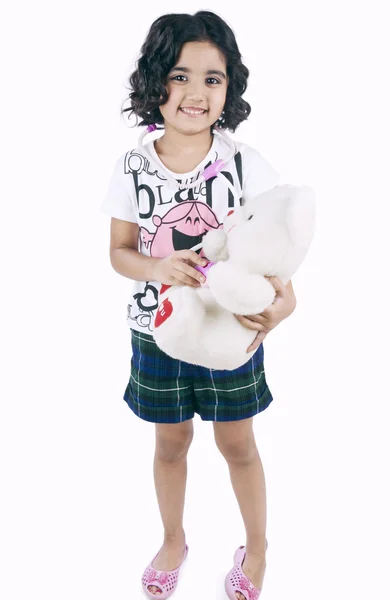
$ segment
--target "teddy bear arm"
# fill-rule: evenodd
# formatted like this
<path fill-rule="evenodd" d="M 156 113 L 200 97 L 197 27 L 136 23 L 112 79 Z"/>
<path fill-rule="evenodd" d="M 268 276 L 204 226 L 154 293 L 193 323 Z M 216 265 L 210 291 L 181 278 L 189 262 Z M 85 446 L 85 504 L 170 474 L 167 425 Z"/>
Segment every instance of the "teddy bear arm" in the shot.
<path fill-rule="evenodd" d="M 211 230 L 204 236 L 203 241 L 203 250 L 206 257 L 213 262 L 223 261 L 228 259 L 228 253 L 226 245 L 227 239 L 226 233 L 221 229 Z"/>
<path fill-rule="evenodd" d="M 208 278 L 208 284 L 213 295 L 218 304 L 224 308 L 236 314 L 247 315 L 258 314 L 271 305 L 275 297 L 275 290 L 271 283 L 263 276 L 256 274 L 244 273 L 234 265 L 227 262 L 217 263 L 210 271 Z"/>

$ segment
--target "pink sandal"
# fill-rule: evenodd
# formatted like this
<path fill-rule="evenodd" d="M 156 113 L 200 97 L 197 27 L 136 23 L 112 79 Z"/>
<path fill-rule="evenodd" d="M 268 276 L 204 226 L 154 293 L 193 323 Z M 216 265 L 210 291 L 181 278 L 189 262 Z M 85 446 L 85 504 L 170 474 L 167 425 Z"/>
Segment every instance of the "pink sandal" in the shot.
<path fill-rule="evenodd" d="M 245 546 L 240 546 L 236 551 L 234 557 L 234 566 L 225 578 L 225 590 L 230 600 L 237 600 L 236 591 L 238 591 L 248 600 L 258 600 L 260 595 L 261 589 L 255 588 L 248 578 L 243 572 L 241 568 L 245 558 L 246 553 Z"/>
<path fill-rule="evenodd" d="M 150 598 L 164 600 L 168 598 L 175 590 L 177 585 L 179 572 L 188 554 L 188 546 L 186 544 L 182 561 L 176 569 L 171 571 L 158 571 L 152 567 L 153 563 L 160 551 L 159 551 L 145 570 L 142 579 L 142 586 L 145 592 Z M 153 593 L 148 590 L 148 586 L 157 586 L 163 593 Z"/>

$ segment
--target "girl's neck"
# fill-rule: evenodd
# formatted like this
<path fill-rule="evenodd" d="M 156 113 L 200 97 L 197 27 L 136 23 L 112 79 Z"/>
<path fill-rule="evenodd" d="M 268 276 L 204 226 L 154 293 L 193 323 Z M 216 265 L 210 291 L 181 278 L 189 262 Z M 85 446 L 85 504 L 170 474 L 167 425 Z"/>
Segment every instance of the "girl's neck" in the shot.
<path fill-rule="evenodd" d="M 155 143 L 155 148 L 158 154 L 162 156 L 174 157 L 177 156 L 186 156 L 187 158 L 201 156 L 206 156 L 212 146 L 213 136 L 210 129 L 201 132 L 193 135 L 183 134 L 172 128 L 167 124 L 165 128 L 165 132 Z"/>

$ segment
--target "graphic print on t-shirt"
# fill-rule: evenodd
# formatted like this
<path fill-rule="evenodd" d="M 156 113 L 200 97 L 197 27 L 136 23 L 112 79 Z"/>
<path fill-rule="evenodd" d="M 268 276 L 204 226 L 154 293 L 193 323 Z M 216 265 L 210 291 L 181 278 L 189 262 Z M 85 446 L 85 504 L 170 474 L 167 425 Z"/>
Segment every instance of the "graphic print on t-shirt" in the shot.
<path fill-rule="evenodd" d="M 280 183 L 280 176 L 256 149 L 236 141 L 236 154 L 231 158 L 231 146 L 219 135 L 214 135 L 210 151 L 196 169 L 184 174 L 173 173 L 162 162 L 155 150 L 154 142 L 123 152 L 117 161 L 102 208 L 103 212 L 117 219 L 137 224 L 139 228 L 138 251 L 145 256 L 161 257 L 177 250 L 192 248 L 200 242 L 207 231 L 219 228 L 229 212 L 263 192 Z M 132 329 L 152 333 L 160 283 L 156 281 L 134 281 L 128 305 L 128 324 Z M 220 158 L 225 164 L 218 176 L 205 181 L 201 179 L 202 174 L 209 165 Z M 234 195 L 227 181 L 236 189 Z M 183 184 L 184 189 L 179 189 L 178 183 Z M 191 182 L 195 187 L 187 189 Z"/>
<path fill-rule="evenodd" d="M 135 150 L 126 153 L 124 160 L 124 174 L 132 176 L 137 206 L 138 217 L 140 221 L 149 221 L 156 212 L 160 212 L 169 204 L 178 204 L 189 201 L 201 201 L 213 209 L 213 185 L 217 177 L 212 177 L 206 181 L 200 180 L 198 185 L 193 188 L 173 191 L 171 182 L 161 173 L 162 169 L 150 170 L 150 161 Z M 237 152 L 234 157 L 234 161 L 240 186 L 242 188 L 242 160 L 241 153 Z M 234 208 L 234 196 L 230 189 L 225 185 L 224 193 L 228 208 Z M 180 178 L 176 179 L 177 183 L 188 185 L 200 179 L 201 170 L 194 175 L 184 180 Z M 233 185 L 233 176 L 231 172 L 223 169 L 218 177 L 227 179 Z M 203 170 L 210 166 L 214 161 L 218 160 L 219 153 L 215 150 L 215 156 L 202 166 Z M 145 178 L 145 172 L 149 177 Z M 221 204 L 221 198 L 217 204 Z"/>
<path fill-rule="evenodd" d="M 149 282 L 145 282 L 145 285 L 143 291 L 133 295 L 133 299 L 135 300 L 137 307 L 137 313 L 136 317 L 132 316 L 132 305 L 128 303 L 127 310 L 127 321 L 129 326 L 132 327 L 131 321 L 135 321 L 139 327 L 146 328 L 152 332 L 153 330 L 152 324 L 153 312 L 158 308 L 158 291 L 155 286 L 151 285 Z"/>
<path fill-rule="evenodd" d="M 149 175 L 153 176 L 157 176 L 160 180 L 166 180 L 166 177 L 159 174 L 158 169 L 153 170 L 155 171 L 150 170 L 150 162 L 148 159 L 135 149 L 134 149 L 126 153 L 125 160 L 125 166 L 124 170 L 125 174 L 135 173 L 139 175 L 144 171 Z"/>
<path fill-rule="evenodd" d="M 209 231 L 221 228 L 224 224 L 218 220 L 217 210 L 213 210 L 213 192 L 216 176 L 205 182 L 201 180 L 195 188 L 175 190 L 162 169 L 151 167 L 149 160 L 135 149 L 125 155 L 125 174 L 132 176 L 137 206 L 140 231 L 140 240 L 146 254 L 155 258 L 163 258 L 175 251 L 190 249 L 202 242 L 204 235 Z M 158 306 L 158 290 L 147 282 L 140 293 L 141 282 L 137 282 L 138 293 L 134 295 L 128 306 L 127 322 L 130 327 L 134 327 L 152 332 L 155 313 Z M 219 192 L 217 205 L 220 213 L 221 204 L 226 204 L 225 212 L 234 207 L 234 196 L 225 184 Z M 242 190 L 242 164 L 241 153 L 237 152 L 233 158 L 240 188 Z M 218 177 L 225 177 L 233 184 L 233 175 L 229 170 L 223 170 Z M 195 175 L 185 180 L 185 184 L 192 183 L 200 178 L 200 170 Z M 203 170 L 218 158 L 219 154 L 217 150 L 212 159 L 203 166 Z M 151 301 L 151 286 L 156 293 L 155 302 Z M 204 257 L 203 250 L 199 249 L 195 252 Z M 177 178 L 177 183 L 182 183 L 183 179 Z M 146 180 L 145 173 L 149 176 Z"/>
<path fill-rule="evenodd" d="M 206 203 L 195 201 L 193 202 L 184 202 L 170 209 L 162 218 L 158 215 L 154 215 L 152 220 L 157 229 L 155 232 L 150 232 L 146 227 L 140 227 L 141 240 L 152 257 L 163 258 L 175 251 L 190 249 L 194 246 L 202 242 L 203 237 L 208 231 L 222 227 L 212 209 Z M 200 249 L 198 253 L 203 256 Z"/>

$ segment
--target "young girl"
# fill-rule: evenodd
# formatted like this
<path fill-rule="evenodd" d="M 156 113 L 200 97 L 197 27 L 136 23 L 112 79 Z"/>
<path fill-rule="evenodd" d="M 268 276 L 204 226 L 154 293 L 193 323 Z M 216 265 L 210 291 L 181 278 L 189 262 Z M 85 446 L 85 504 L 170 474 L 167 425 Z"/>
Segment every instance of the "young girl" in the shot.
<path fill-rule="evenodd" d="M 163 544 L 142 575 L 143 589 L 149 597 L 168 598 L 175 589 L 181 566 L 188 553 L 183 523 L 188 451 L 193 435 L 193 417 L 197 412 L 203 420 L 213 421 L 216 445 L 228 463 L 232 484 L 246 529 L 246 545 L 238 548 L 234 556 L 234 563 L 225 580 L 226 592 L 231 600 L 258 600 L 266 566 L 266 490 L 263 470 L 253 432 L 253 416 L 267 408 L 272 399 L 264 374 L 263 340 L 269 331 L 294 311 L 296 301 L 290 281 L 285 287 L 277 277 L 270 278 L 277 292 L 275 302 L 260 315 L 237 317 L 243 325 L 252 330 L 254 339 L 247 352 L 258 349 L 245 365 L 234 371 L 221 371 L 200 367 L 172 359 L 159 350 L 153 339 L 153 324 L 161 286 L 176 284 L 199 286 L 205 277 L 195 267 L 204 264 L 203 253 L 191 250 L 209 229 L 218 228 L 233 207 L 278 184 L 279 176 L 257 151 L 242 143 L 234 144 L 223 130 L 234 132 L 239 124 L 249 116 L 251 108 L 242 96 L 246 89 L 249 70 L 243 65 L 233 32 L 221 18 L 211 12 L 201 11 L 194 15 L 170 14 L 162 16 L 153 23 L 142 48 L 136 71 L 131 76 L 130 113 L 141 118 L 140 126 L 161 126 L 164 134 L 121 155 L 116 164 L 102 210 L 111 216 L 110 258 L 114 270 L 136 282 L 127 312 L 132 338 L 131 374 L 123 399 L 139 418 L 155 423 L 156 440 L 154 475 L 157 497 L 164 529 Z M 198 180 L 205 169 L 218 159 L 224 160 L 223 170 L 206 181 Z M 233 184 L 234 194 L 224 178 Z"/>

